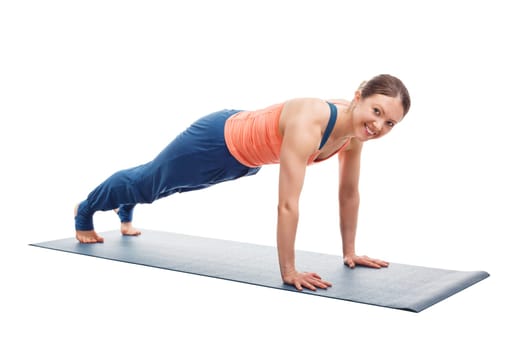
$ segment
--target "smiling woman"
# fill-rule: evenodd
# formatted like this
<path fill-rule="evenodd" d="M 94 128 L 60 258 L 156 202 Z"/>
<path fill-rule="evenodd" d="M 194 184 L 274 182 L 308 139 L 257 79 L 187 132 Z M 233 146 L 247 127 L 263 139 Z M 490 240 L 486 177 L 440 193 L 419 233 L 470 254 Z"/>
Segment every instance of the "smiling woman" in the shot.
<path fill-rule="evenodd" d="M 277 232 L 277 247 L 282 280 L 300 290 L 304 287 L 311 289 L 331 287 L 330 282 L 324 280 L 314 272 L 299 272 L 295 266 L 295 240 L 299 216 L 299 199 L 302 189 L 307 166 L 339 154 L 339 194 L 340 222 L 343 250 L 343 261 L 352 269 L 356 264 L 377 268 L 389 266 L 387 262 L 355 254 L 355 243 L 359 197 L 358 186 L 362 145 L 366 141 L 384 136 L 405 116 L 410 107 L 410 98 L 407 89 L 398 78 L 384 74 L 375 77 L 358 88 L 352 100 L 324 100 L 312 98 L 292 99 L 257 111 L 222 110 L 201 118 L 180 134 L 153 161 L 129 169 L 118 171 L 97 187 L 75 209 L 76 238 L 82 243 L 102 243 L 104 239 L 95 232 L 93 224 L 93 214 L 97 211 L 114 209 L 120 218 L 122 235 L 137 235 L 141 232 L 132 226 L 133 209 L 137 203 L 149 203 L 172 194 L 202 189 L 218 183 L 256 174 L 262 165 L 279 164 L 279 190 Z"/>
<path fill-rule="evenodd" d="M 370 80 L 362 83 L 358 91 L 360 91 L 360 98 L 369 102 L 368 110 L 373 112 L 379 118 L 369 124 L 365 124 L 366 131 L 368 135 L 378 137 L 383 135 L 379 134 L 383 131 L 383 125 L 387 126 L 387 132 L 395 126 L 409 111 L 411 102 L 408 91 L 402 82 L 398 79 L 389 75 L 380 75 Z M 395 100 L 400 99 L 401 107 Z M 385 97 L 390 97 L 395 99 L 389 99 Z"/>

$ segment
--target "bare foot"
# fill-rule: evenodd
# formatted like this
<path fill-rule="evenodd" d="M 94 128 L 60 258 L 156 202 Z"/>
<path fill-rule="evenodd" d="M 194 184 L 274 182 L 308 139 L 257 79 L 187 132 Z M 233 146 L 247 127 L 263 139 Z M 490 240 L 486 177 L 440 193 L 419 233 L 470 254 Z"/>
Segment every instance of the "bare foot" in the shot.
<path fill-rule="evenodd" d="M 77 240 L 81 243 L 102 243 L 104 242 L 104 238 L 100 236 L 93 230 L 84 231 L 80 230 L 76 230 L 76 236 Z M 75 218 L 77 216 L 78 208 L 78 204 L 77 204 L 74 209 L 74 214 Z"/>
<path fill-rule="evenodd" d="M 122 222 L 121 225 L 121 232 L 123 235 L 136 236 L 140 235 L 141 233 L 141 231 L 137 229 L 133 226 L 131 222 Z"/>
<path fill-rule="evenodd" d="M 131 222 L 121 222 L 121 232 L 123 235 L 136 236 L 140 235 L 141 233 L 141 231 L 137 229 L 133 226 Z M 117 214 L 119 213 L 119 209 L 117 208 L 112 210 Z"/>
<path fill-rule="evenodd" d="M 94 230 L 86 231 L 81 231 L 77 230 L 76 232 L 76 236 L 77 240 L 81 243 L 102 243 L 104 242 L 104 238 L 98 235 Z"/>

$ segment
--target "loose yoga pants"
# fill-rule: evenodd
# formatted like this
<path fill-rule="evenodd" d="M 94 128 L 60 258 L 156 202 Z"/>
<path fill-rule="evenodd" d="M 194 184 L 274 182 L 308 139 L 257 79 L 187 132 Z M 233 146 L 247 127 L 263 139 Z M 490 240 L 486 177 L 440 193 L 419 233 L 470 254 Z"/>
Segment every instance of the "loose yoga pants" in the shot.
<path fill-rule="evenodd" d="M 240 111 L 234 110 L 224 110 L 210 114 L 198 120 L 178 136 L 151 162 L 125 170 L 118 171 L 97 187 L 79 205 L 75 219 L 76 230 L 93 230 L 93 214 L 97 211 L 103 211 L 117 208 L 121 222 L 131 222 L 134 206 L 139 203 L 149 203 L 172 194 L 205 188 L 218 183 L 257 173 L 260 168 L 252 168 L 244 166 L 231 155 L 227 148 L 224 137 L 224 126 L 227 119 Z"/>

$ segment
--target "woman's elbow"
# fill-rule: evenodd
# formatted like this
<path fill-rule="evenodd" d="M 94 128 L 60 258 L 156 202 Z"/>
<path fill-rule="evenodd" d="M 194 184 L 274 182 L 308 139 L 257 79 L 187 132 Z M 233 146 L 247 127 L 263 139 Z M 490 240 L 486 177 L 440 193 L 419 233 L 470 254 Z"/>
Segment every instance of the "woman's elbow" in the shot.
<path fill-rule="evenodd" d="M 297 214 L 298 212 L 298 203 L 296 203 L 292 201 L 280 201 L 277 208 L 278 212 L 279 215 L 288 214 Z"/>
<path fill-rule="evenodd" d="M 358 190 L 357 189 L 353 189 L 353 190 L 340 191 L 339 194 L 339 199 L 341 203 L 359 203 L 360 199 L 360 195 Z"/>

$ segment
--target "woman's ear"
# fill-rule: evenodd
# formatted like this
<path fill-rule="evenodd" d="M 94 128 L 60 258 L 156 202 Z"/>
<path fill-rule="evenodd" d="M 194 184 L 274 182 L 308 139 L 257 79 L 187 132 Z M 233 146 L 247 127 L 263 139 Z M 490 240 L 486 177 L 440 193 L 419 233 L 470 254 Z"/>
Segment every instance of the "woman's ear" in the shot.
<path fill-rule="evenodd" d="M 361 90 L 357 90 L 354 95 L 354 100 L 355 102 L 359 102 L 359 101 L 361 98 Z"/>

